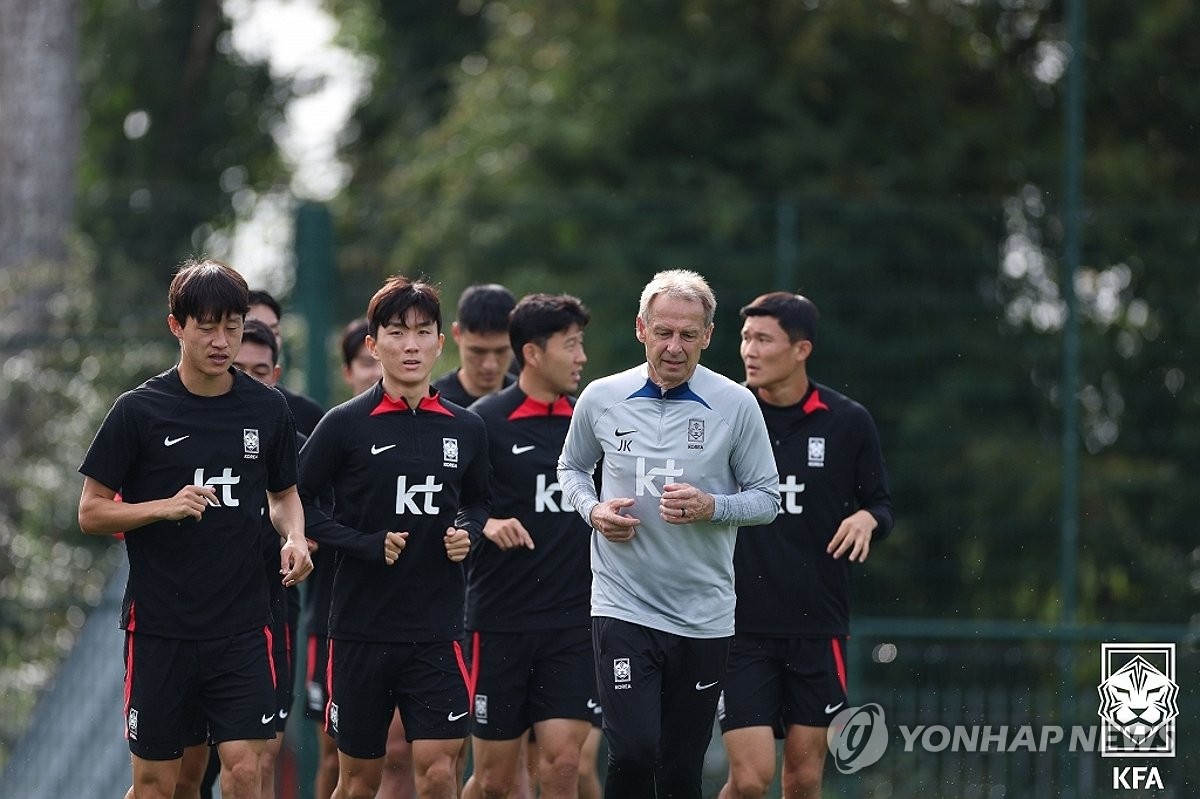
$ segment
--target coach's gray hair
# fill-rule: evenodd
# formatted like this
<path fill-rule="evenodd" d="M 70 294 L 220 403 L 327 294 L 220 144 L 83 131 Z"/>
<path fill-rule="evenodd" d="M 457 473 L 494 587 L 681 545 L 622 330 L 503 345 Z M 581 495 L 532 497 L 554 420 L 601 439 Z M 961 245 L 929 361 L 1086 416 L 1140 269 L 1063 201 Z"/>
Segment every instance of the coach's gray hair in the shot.
<path fill-rule="evenodd" d="M 685 300 L 701 302 L 704 311 L 706 328 L 711 326 L 715 317 L 716 301 L 714 293 L 703 276 L 691 270 L 674 269 L 658 272 L 644 288 L 641 294 L 638 315 L 645 324 L 649 324 L 649 307 L 654 298 L 660 295 L 670 296 Z"/>

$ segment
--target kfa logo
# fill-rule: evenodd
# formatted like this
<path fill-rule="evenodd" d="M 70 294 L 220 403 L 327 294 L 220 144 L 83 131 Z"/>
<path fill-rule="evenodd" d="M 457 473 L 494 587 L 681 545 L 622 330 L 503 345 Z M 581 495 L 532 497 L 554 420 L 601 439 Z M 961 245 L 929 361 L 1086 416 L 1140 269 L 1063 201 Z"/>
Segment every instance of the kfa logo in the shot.
<path fill-rule="evenodd" d="M 135 708 L 130 708 L 128 713 L 127 726 L 129 737 L 132 740 L 137 740 L 138 736 L 138 710 Z"/>
<path fill-rule="evenodd" d="M 657 477 L 664 477 L 664 485 L 675 482 L 672 478 L 682 477 L 683 473 L 682 468 L 677 468 L 675 459 L 668 459 L 663 466 L 647 469 L 646 458 L 638 457 L 636 464 L 637 476 L 635 484 L 635 496 L 644 496 L 648 494 L 655 497 L 661 496 L 661 492 L 654 482 Z"/>
<path fill-rule="evenodd" d="M 1098 688 L 1100 701 L 1098 713 L 1101 719 L 1101 754 L 1105 757 L 1173 757 L 1175 753 L 1175 720 L 1178 714 L 1178 686 L 1175 682 L 1175 644 L 1102 644 L 1102 680 Z"/>
<path fill-rule="evenodd" d="M 232 495 L 232 486 L 240 484 L 240 476 L 233 475 L 232 468 L 223 468 L 221 475 L 205 479 L 204 468 L 197 468 L 194 473 L 193 484 L 201 486 L 221 487 L 220 504 L 227 507 L 238 507 L 239 501 Z"/>
<path fill-rule="evenodd" d="M 803 505 L 801 501 L 801 495 L 805 490 L 805 483 L 798 483 L 795 475 L 787 475 L 786 479 L 780 482 L 779 489 L 781 496 L 781 504 L 778 513 L 786 513 L 794 515 L 803 514 Z"/>
<path fill-rule="evenodd" d="M 554 496 L 556 492 L 561 494 L 561 486 L 557 481 L 549 482 L 544 474 L 538 474 L 534 500 L 535 512 L 573 512 L 574 508 L 569 502 L 564 494 L 560 499 L 556 504 Z"/>
<path fill-rule="evenodd" d="M 808 466 L 820 468 L 824 466 L 826 453 L 826 443 L 824 437 L 809 437 L 807 451 L 808 459 Z"/>
<path fill-rule="evenodd" d="M 481 694 L 476 694 L 474 700 L 474 717 L 476 722 L 485 725 L 488 723 L 488 696 Z"/>
<path fill-rule="evenodd" d="M 423 482 L 409 487 L 407 481 L 407 475 L 400 475 L 397 479 L 397 486 L 395 512 L 399 515 L 407 513 L 415 515 L 434 515 L 440 512 L 439 507 L 434 504 L 434 497 L 443 489 L 443 484 L 436 482 L 432 475 L 427 476 Z M 424 494 L 423 503 L 419 508 L 416 499 L 416 494 Z"/>
<path fill-rule="evenodd" d="M 630 659 L 626 657 L 624 658 L 614 658 L 613 665 L 614 690 L 622 690 L 631 688 L 631 666 Z"/>
<path fill-rule="evenodd" d="M 250 428 L 243 428 L 244 459 L 254 460 L 258 458 L 260 451 L 260 437 L 258 429 Z"/>
<path fill-rule="evenodd" d="M 705 438 L 705 422 L 701 419 L 689 419 L 687 426 L 687 443 L 688 449 L 693 449 L 702 450 Z"/>

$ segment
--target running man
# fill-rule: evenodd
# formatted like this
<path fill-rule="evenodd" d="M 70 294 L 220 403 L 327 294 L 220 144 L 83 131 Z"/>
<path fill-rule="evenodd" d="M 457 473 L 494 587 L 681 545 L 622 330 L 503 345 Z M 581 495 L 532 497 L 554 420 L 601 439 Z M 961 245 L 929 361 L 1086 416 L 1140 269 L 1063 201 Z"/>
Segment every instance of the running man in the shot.
<path fill-rule="evenodd" d="M 587 385 L 577 402 L 557 472 L 568 501 L 597 533 L 591 536 L 593 641 L 604 731 L 610 749 L 604 795 L 626 799 L 661 796 L 700 799 L 704 753 L 710 740 L 727 652 L 734 632 L 733 550 L 737 527 L 770 522 L 779 507 L 778 479 L 761 411 L 749 390 L 698 364 L 711 339 L 716 300 L 705 279 L 692 271 L 674 270 L 658 273 L 643 289 L 634 329 L 645 349 L 646 363 Z M 592 475 L 602 458 L 599 496 Z"/>
<path fill-rule="evenodd" d="M 245 279 L 224 263 L 206 260 L 186 262 L 173 278 L 168 294 L 168 327 L 181 344 L 179 364 L 119 397 L 101 426 L 81 466 L 84 482 L 78 516 L 84 534 L 107 535 L 124 530 L 130 569 L 120 620 L 125 633 L 125 727 L 131 753 L 134 798 L 166 799 L 174 794 L 184 748 L 203 742 L 208 735 L 220 752 L 222 795 L 231 799 L 257 799 L 260 794 L 260 765 L 267 742 L 275 738 L 276 705 L 272 671 L 267 582 L 263 578 L 261 513 L 265 496 L 271 522 L 285 539 L 278 557 L 282 586 L 293 587 L 312 570 L 296 483 L 296 428 L 280 394 L 233 368 L 249 303 Z"/>
<path fill-rule="evenodd" d="M 565 438 L 586 357 L 583 338 L 591 314 L 576 297 L 535 293 L 520 300 L 511 314 L 508 328 L 512 348 L 520 370 L 516 384 L 471 405 L 487 424 L 493 479 L 493 511 L 469 560 L 467 626 L 472 654 L 474 770 L 463 794 L 468 799 L 509 797 L 524 775 L 520 754 L 530 726 L 535 732 L 536 771 L 541 797 L 576 797 L 581 748 L 591 728 L 595 691 L 589 608 L 590 579 L 588 528 L 564 500 L 556 478 L 556 463 Z"/>
<path fill-rule="evenodd" d="M 742 309 L 741 353 L 748 383 L 764 414 L 781 480 L 782 508 L 771 524 L 738 536 L 734 559 L 737 582 L 736 634 L 729 657 L 720 722 L 730 765 L 730 776 L 721 793 L 722 799 L 762 797 L 774 780 L 776 733 L 784 739 L 782 789 L 788 799 L 820 798 L 829 722 L 848 703 L 844 649 L 849 631 L 849 564 L 865 562 L 872 544 L 892 531 L 893 515 L 880 442 L 873 419 L 863 406 L 826 386 L 810 381 L 806 371 L 817 333 L 818 309 L 806 296 L 775 291 L 761 296 Z"/>
<path fill-rule="evenodd" d="M 489 507 L 489 471 L 486 429 L 477 415 L 455 404 L 442 401 L 430 387 L 430 374 L 443 346 L 438 290 L 429 284 L 393 276 L 375 294 L 369 304 L 367 346 L 382 366 L 382 381 L 327 413 L 303 448 L 300 485 L 311 537 L 338 550 L 329 621 L 329 700 L 326 719 L 339 750 L 339 776 L 333 799 L 371 799 L 380 787 L 389 725 L 398 706 L 411 742 L 417 794 L 426 799 L 449 799 L 457 795 L 456 757 L 469 728 L 469 699 L 461 648 L 465 595 L 465 560 L 473 540 L 480 538 Z M 316 499 L 332 487 L 332 516 Z"/>

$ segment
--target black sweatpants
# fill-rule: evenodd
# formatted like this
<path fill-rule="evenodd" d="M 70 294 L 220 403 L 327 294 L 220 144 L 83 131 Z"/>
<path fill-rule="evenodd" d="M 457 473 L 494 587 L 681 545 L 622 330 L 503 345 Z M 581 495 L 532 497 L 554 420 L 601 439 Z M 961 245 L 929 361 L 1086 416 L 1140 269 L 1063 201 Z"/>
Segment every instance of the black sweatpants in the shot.
<path fill-rule="evenodd" d="M 604 710 L 603 726 L 609 750 L 605 796 L 626 799 L 700 799 L 704 757 L 711 735 L 731 638 L 699 639 L 669 633 L 607 617 L 594 617 L 592 629 L 600 703 Z"/>

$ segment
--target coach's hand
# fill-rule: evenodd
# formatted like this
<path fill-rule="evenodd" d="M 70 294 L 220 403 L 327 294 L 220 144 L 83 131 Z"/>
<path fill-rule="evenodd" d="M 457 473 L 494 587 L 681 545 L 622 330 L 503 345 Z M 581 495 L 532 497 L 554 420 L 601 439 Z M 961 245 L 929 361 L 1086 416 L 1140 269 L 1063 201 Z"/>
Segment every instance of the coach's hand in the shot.
<path fill-rule="evenodd" d="M 633 498 L 613 498 L 600 503 L 593 508 L 590 514 L 590 522 L 593 528 L 600 532 L 608 540 L 614 542 L 623 542 L 632 539 L 636 533 L 636 527 L 640 524 L 640 520 L 634 517 L 624 515 L 620 512 L 625 508 L 631 507 L 634 503 Z"/>

